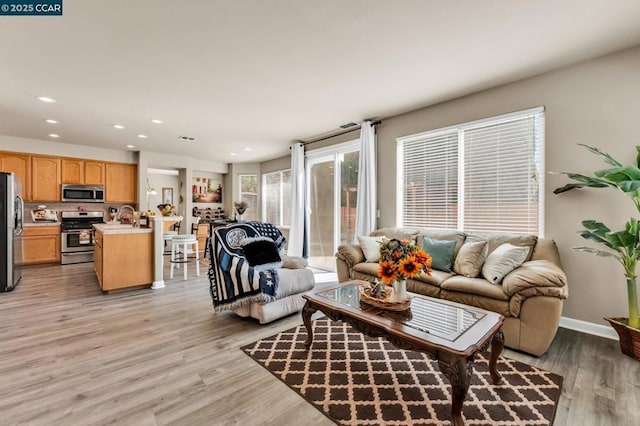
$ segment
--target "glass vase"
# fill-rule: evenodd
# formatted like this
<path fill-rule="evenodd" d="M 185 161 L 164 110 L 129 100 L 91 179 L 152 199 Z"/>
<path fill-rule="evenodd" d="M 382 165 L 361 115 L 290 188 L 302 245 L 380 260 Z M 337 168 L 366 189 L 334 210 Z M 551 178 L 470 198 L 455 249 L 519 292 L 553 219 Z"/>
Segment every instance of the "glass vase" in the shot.
<path fill-rule="evenodd" d="M 391 296 L 389 300 L 392 302 L 403 302 L 408 298 L 406 287 L 406 280 L 403 280 L 398 281 L 394 281 L 393 286 L 393 291 Z"/>

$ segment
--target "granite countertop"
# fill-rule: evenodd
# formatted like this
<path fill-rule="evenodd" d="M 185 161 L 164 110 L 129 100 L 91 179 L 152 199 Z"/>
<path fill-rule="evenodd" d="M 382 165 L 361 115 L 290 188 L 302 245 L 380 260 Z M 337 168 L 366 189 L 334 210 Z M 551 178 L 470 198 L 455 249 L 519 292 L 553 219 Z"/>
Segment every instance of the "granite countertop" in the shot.
<path fill-rule="evenodd" d="M 152 233 L 154 229 L 148 228 L 134 228 L 130 225 L 126 224 L 94 224 L 93 228 L 101 232 L 106 235 L 119 234 L 143 234 Z"/>
<path fill-rule="evenodd" d="M 23 223 L 23 227 L 58 227 L 60 226 L 60 222 L 32 222 L 26 223 L 27 222 Z"/>

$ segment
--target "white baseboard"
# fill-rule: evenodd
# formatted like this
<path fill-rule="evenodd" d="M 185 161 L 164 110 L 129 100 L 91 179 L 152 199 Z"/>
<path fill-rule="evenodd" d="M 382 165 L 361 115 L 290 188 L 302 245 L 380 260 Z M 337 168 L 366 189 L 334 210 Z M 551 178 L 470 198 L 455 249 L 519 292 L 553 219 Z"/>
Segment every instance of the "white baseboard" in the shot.
<path fill-rule="evenodd" d="M 619 340 L 618 334 L 616 333 L 614 329 L 609 326 L 574 319 L 565 317 L 561 317 L 559 326 L 563 328 L 569 329 L 589 334 L 614 340 Z"/>

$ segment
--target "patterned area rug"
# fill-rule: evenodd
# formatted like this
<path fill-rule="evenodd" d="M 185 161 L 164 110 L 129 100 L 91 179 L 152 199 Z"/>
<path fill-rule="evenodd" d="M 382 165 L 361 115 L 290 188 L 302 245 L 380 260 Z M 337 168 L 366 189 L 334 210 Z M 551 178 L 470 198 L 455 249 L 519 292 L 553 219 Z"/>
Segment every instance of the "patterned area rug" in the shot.
<path fill-rule="evenodd" d="M 348 324 L 321 318 L 314 322 L 314 340 L 310 351 L 305 350 L 306 329 L 302 325 L 243 347 L 242 350 L 335 422 L 342 425 L 450 425 L 450 385 L 445 376 L 439 372 L 437 364 L 422 353 L 397 349 L 384 339 L 367 337 L 351 328 Z M 501 357 L 498 362 L 498 369 L 504 378 L 500 385 L 493 385 L 488 370 L 488 360 L 480 354 L 475 360 L 472 382 L 463 407 L 463 414 L 467 425 L 552 425 L 561 389 L 562 377 L 516 361 Z"/>

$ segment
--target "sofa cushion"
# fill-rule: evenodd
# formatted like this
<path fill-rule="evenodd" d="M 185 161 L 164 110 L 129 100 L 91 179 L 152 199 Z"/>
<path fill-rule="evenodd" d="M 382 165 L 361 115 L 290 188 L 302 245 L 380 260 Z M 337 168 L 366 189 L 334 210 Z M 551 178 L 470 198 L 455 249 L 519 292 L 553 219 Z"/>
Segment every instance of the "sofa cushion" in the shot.
<path fill-rule="evenodd" d="M 249 265 L 257 271 L 265 271 L 282 267 L 282 262 L 278 248 L 273 240 L 269 237 L 257 236 L 259 237 L 244 238 L 240 243 L 243 249 L 243 253 Z"/>
<path fill-rule="evenodd" d="M 301 257 L 293 256 L 281 255 L 282 263 L 282 268 L 289 269 L 302 269 L 307 268 L 308 264 L 307 260 Z"/>
<path fill-rule="evenodd" d="M 490 282 L 494 284 L 500 284 L 505 276 L 514 270 L 522 264 L 529 253 L 529 247 L 517 246 L 507 243 L 500 246 L 490 254 L 488 256 L 482 268 L 482 275 Z"/>
<path fill-rule="evenodd" d="M 379 264 L 377 263 L 372 263 L 365 262 L 354 265 L 353 270 L 359 272 L 370 275 L 370 276 L 374 277 L 378 277 L 378 270 Z"/>
<path fill-rule="evenodd" d="M 456 245 L 454 251 L 454 258 L 456 257 L 466 238 L 466 235 L 462 232 L 454 230 L 430 229 L 422 229 L 418 237 L 418 241 L 419 245 L 422 244 L 422 238 L 425 236 L 437 240 L 441 240 L 456 241 Z"/>
<path fill-rule="evenodd" d="M 435 281 L 431 282 L 427 282 L 423 280 L 411 279 L 407 279 L 407 290 L 410 292 L 419 294 L 431 297 L 438 298 L 441 290 L 439 285 Z"/>
<path fill-rule="evenodd" d="M 477 294 L 459 292 L 451 290 L 447 290 L 441 287 L 440 298 L 463 304 L 477 307 L 498 313 L 506 317 L 511 316 L 510 303 L 508 300 L 501 300 Z M 496 287 L 487 282 L 487 286 Z"/>
<path fill-rule="evenodd" d="M 439 286 L 446 280 L 454 275 L 453 273 L 449 272 L 442 271 L 436 270 L 432 270 L 430 275 L 424 274 L 426 273 L 422 273 L 417 277 L 413 279 L 420 282 L 428 283 L 434 285 Z"/>
<path fill-rule="evenodd" d="M 456 273 L 464 276 L 473 278 L 479 275 L 482 268 L 482 266 L 487 255 L 488 245 L 487 241 L 482 241 L 472 242 L 466 241 L 460 250 L 455 260 L 453 269 Z"/>
<path fill-rule="evenodd" d="M 524 246 L 529 248 L 529 252 L 525 261 L 530 260 L 533 253 L 533 250 L 537 242 L 538 237 L 534 235 L 510 234 L 508 233 L 477 233 L 468 233 L 466 240 L 467 242 L 484 241 L 488 241 L 488 254 L 490 254 L 501 245 L 507 243 L 517 246 Z"/>
<path fill-rule="evenodd" d="M 288 296 L 308 291 L 314 288 L 315 281 L 313 272 L 309 269 L 278 269 L 279 283 L 276 295 L 276 299 L 281 299 Z"/>
<path fill-rule="evenodd" d="M 502 287 L 506 294 L 512 295 L 525 289 L 533 287 L 541 288 L 548 287 L 552 288 L 557 287 L 567 287 L 567 279 L 565 273 L 557 265 L 550 261 L 546 260 L 533 260 L 525 263 L 504 278 Z M 543 295 L 556 295 L 556 293 L 548 290 L 541 289 Z"/>
<path fill-rule="evenodd" d="M 501 286 L 495 286 L 488 281 L 482 278 L 472 278 L 461 276 L 453 276 L 442 283 L 441 288 L 446 290 L 480 295 L 499 300 L 507 301 L 510 297 L 503 290 Z"/>
<path fill-rule="evenodd" d="M 432 268 L 438 270 L 448 272 L 452 272 L 452 263 L 456 241 L 454 240 L 441 240 L 433 239 L 423 235 L 422 238 L 422 249 L 431 256 L 432 262 Z"/>
<path fill-rule="evenodd" d="M 371 234 L 372 237 L 385 236 L 389 239 L 408 240 L 416 242 L 419 234 L 419 231 L 415 229 L 405 228 L 383 228 L 378 230 L 374 230 Z"/>
<path fill-rule="evenodd" d="M 367 262 L 378 262 L 380 259 L 380 244 L 387 236 L 377 236 L 373 237 L 361 236 L 357 236 L 359 244 L 363 252 Z"/>

